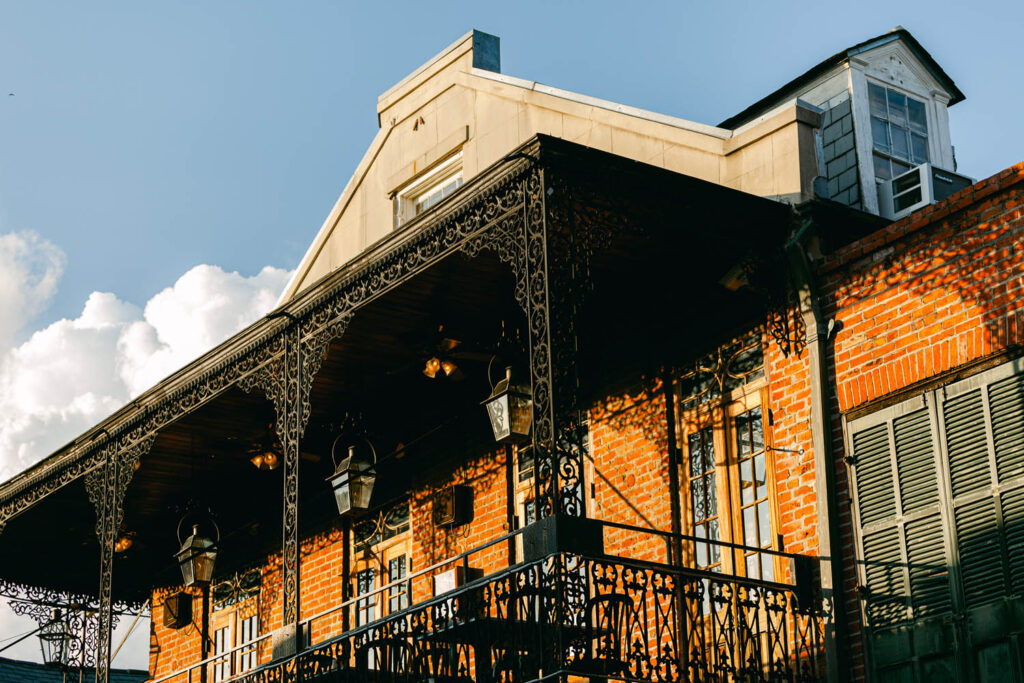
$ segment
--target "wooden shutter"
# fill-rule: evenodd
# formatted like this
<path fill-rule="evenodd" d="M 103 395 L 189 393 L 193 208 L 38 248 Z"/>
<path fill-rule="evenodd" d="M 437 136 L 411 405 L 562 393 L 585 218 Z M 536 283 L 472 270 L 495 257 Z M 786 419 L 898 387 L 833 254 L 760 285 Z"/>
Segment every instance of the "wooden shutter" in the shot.
<path fill-rule="evenodd" d="M 856 494 L 862 584 L 867 588 L 865 607 L 868 623 L 875 628 L 895 625 L 909 620 L 949 614 L 951 607 L 951 593 L 948 568 L 949 548 L 946 539 L 937 453 L 934 411 L 919 398 L 856 421 L 849 426 L 854 464 L 852 479 Z"/>
<path fill-rule="evenodd" d="M 964 606 L 968 609 L 998 601 L 1010 595 L 1024 595 L 1024 506 L 1024 375 L 1019 374 L 1019 363 L 1011 363 L 941 389 L 943 432 L 950 476 L 953 514 L 955 518 L 957 553 L 961 569 Z"/>
<path fill-rule="evenodd" d="M 991 656 L 1000 662 L 1012 652 L 1024 653 L 1024 621 L 1005 618 L 1004 614 L 1024 614 L 1024 358 L 846 423 L 847 451 L 854 457 L 851 469 L 860 582 L 867 588 L 864 613 L 876 674 L 913 673 L 914 680 L 930 680 L 929 667 L 939 665 L 971 680 L 992 669 L 1009 676 L 1009 665 L 991 665 Z"/>

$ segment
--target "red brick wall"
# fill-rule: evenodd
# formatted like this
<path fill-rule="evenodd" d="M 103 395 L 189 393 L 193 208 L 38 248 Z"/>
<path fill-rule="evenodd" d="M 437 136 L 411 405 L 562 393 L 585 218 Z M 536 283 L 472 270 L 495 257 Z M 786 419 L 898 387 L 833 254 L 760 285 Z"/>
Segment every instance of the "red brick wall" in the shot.
<path fill-rule="evenodd" d="M 839 507 L 852 648 L 859 678 L 865 676 L 853 549 L 853 524 L 839 412 L 848 412 L 912 386 L 1024 344 L 1024 164 L 1018 165 L 964 190 L 942 202 L 923 209 L 831 255 L 818 269 L 822 280 L 825 319 L 834 317 L 840 324 L 834 338 L 828 369 L 836 390 L 832 406 L 838 409 L 833 427 Z"/>
<path fill-rule="evenodd" d="M 590 476 L 593 483 L 594 500 L 588 513 L 594 518 L 665 531 L 671 531 L 671 514 L 669 490 L 670 470 L 668 456 L 664 397 L 659 380 L 652 380 L 608 398 L 590 410 L 590 426 L 592 441 L 592 462 Z M 667 562 L 667 546 L 664 540 L 652 535 L 639 536 L 632 531 L 605 529 L 605 552 L 655 562 Z"/>

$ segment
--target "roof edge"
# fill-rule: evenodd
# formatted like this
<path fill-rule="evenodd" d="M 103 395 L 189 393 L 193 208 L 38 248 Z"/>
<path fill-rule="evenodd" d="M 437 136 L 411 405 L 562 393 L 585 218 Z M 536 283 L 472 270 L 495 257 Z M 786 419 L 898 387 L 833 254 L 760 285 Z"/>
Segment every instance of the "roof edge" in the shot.
<path fill-rule="evenodd" d="M 967 99 L 965 94 L 958 88 L 953 80 L 908 30 L 902 27 L 896 27 L 889 32 L 873 37 L 839 52 L 820 62 L 774 91 L 733 116 L 724 120 L 717 125 L 721 128 L 734 129 L 761 115 L 778 101 L 789 99 L 788 95 L 854 56 L 896 40 L 903 40 L 914 55 L 936 79 L 949 91 L 951 97 L 948 107 Z"/>

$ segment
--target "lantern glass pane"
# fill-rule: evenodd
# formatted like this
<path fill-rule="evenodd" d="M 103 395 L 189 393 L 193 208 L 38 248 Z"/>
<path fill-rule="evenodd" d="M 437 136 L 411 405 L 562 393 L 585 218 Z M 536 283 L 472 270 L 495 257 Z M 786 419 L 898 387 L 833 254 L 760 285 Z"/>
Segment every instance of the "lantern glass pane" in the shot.
<path fill-rule="evenodd" d="M 335 480 L 335 486 L 334 491 L 337 506 L 340 514 L 344 515 L 350 511 L 352 506 L 351 501 L 349 484 L 347 482 L 347 477 L 345 477 L 345 483 L 341 483 L 339 480 Z"/>
<path fill-rule="evenodd" d="M 507 393 L 501 395 L 487 403 L 487 409 L 493 432 L 496 441 L 500 442 L 506 439 L 510 436 L 511 427 L 509 417 L 509 396 Z"/>
<path fill-rule="evenodd" d="M 511 416 L 510 422 L 511 431 L 517 436 L 524 437 L 528 435 L 530 431 L 533 416 L 532 401 L 529 396 L 521 394 L 513 394 L 510 396 Z"/>
<path fill-rule="evenodd" d="M 196 582 L 203 584 L 210 583 L 213 575 L 216 553 L 212 551 L 197 553 L 194 557 L 194 567 Z"/>
<path fill-rule="evenodd" d="M 352 481 L 352 507 L 358 509 L 364 510 L 369 508 L 372 491 L 376 476 L 364 474 Z"/>
<path fill-rule="evenodd" d="M 187 586 L 191 586 L 195 584 L 195 576 L 190 556 L 187 554 L 179 560 L 182 573 L 184 585 Z"/>

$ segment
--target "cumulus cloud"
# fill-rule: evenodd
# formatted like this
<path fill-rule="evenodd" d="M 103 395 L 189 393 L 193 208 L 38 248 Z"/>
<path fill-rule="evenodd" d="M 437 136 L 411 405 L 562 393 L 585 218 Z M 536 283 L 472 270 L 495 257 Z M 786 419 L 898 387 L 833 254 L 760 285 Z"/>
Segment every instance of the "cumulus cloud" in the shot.
<path fill-rule="evenodd" d="M 58 247 L 31 231 L 0 234 L 0 352 L 8 347 L 17 332 L 36 315 L 45 309 L 55 293 L 66 262 L 65 255 Z"/>
<path fill-rule="evenodd" d="M 186 272 L 173 285 L 151 298 L 142 309 L 110 293 L 92 292 L 77 318 L 60 320 L 32 334 L 26 341 L 5 351 L 0 346 L 0 481 L 6 479 L 60 447 L 149 387 L 271 310 L 291 273 L 269 266 L 250 278 L 209 265 L 199 265 Z M 51 297 L 64 262 L 58 250 L 38 237 L 21 238 L 31 248 L 21 253 L 8 246 L 19 275 L 3 278 L 7 282 L 19 281 L 31 291 L 10 297 L 22 303 L 20 316 L 27 316 Z"/>

